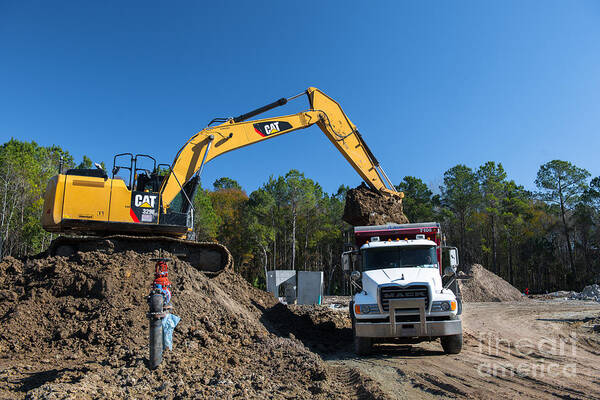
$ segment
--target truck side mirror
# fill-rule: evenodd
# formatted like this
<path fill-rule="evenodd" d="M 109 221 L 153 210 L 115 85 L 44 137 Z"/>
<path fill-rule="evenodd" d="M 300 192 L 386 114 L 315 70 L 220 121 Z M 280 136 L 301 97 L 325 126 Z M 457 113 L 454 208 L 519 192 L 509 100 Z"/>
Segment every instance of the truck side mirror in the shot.
<path fill-rule="evenodd" d="M 353 271 L 350 276 L 351 280 L 355 281 L 355 282 L 359 280 L 361 276 L 361 273 L 358 271 Z"/>
<path fill-rule="evenodd" d="M 456 268 L 459 264 L 459 260 L 458 249 L 455 247 L 443 247 L 442 262 L 444 269 L 449 266 L 453 267 L 456 271 Z"/>
<path fill-rule="evenodd" d="M 351 268 L 350 252 L 343 252 L 341 258 L 342 267 L 343 271 L 349 271 Z"/>
<path fill-rule="evenodd" d="M 450 266 L 454 267 L 455 271 L 459 263 L 458 249 L 456 248 L 449 248 L 448 254 L 450 263 L 449 262 Z"/>

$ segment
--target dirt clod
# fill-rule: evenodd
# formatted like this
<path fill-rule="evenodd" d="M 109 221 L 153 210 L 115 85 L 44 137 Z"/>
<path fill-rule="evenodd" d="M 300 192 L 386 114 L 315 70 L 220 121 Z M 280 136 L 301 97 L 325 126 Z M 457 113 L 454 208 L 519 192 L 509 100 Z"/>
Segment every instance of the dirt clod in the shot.
<path fill-rule="evenodd" d="M 410 222 L 403 212 L 403 207 L 401 198 L 385 194 L 381 194 L 371 189 L 364 182 L 357 187 L 347 192 L 343 220 L 353 226 L 372 225 L 378 225 L 390 223 L 397 223 L 401 224 Z"/>

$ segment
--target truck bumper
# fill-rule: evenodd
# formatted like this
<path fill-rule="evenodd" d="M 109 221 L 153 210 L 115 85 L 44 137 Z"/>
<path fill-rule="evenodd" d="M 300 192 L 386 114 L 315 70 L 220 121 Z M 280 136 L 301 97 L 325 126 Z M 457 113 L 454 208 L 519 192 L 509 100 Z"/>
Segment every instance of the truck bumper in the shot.
<path fill-rule="evenodd" d="M 461 319 L 441 321 L 426 321 L 425 306 L 424 301 L 408 299 L 395 299 L 389 301 L 389 311 L 390 315 L 389 322 L 372 323 L 365 320 L 355 319 L 355 331 L 357 336 L 362 337 L 434 337 L 456 335 L 462 333 L 462 323 Z M 420 317 L 418 322 L 395 322 L 396 310 L 401 310 L 407 308 L 418 309 Z"/>

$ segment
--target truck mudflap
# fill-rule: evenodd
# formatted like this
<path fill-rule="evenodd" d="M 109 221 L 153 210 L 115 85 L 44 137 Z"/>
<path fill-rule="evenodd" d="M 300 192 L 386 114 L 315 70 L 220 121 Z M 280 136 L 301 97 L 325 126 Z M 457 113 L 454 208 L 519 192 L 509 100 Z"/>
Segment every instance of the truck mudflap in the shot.
<path fill-rule="evenodd" d="M 440 321 L 427 321 L 424 301 L 416 299 L 390 299 L 389 304 L 390 322 L 371 323 L 365 320 L 356 319 L 355 323 L 356 335 L 362 337 L 437 337 L 455 335 L 462 333 L 462 323 L 461 319 Z M 396 310 L 400 311 L 408 309 L 419 309 L 419 322 L 396 322 Z"/>

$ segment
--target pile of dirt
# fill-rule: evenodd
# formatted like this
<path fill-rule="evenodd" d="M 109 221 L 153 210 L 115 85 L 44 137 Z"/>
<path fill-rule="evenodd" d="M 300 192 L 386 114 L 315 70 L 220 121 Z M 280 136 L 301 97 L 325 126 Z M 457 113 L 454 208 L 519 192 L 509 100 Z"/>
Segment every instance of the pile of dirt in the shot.
<path fill-rule="evenodd" d="M 458 280 L 463 302 L 492 302 L 515 301 L 526 301 L 527 297 L 523 296 L 519 290 L 503 279 L 478 264 L 473 264 L 464 271 L 468 275 L 473 277 L 469 279 L 462 279 Z"/>
<path fill-rule="evenodd" d="M 270 313 L 282 313 L 282 308 L 270 294 L 252 287 L 237 274 L 227 271 L 215 277 L 206 276 L 181 259 L 170 263 L 170 278 L 173 284 L 174 313 L 182 318 L 174 333 L 174 350 L 166 352 L 161 366 L 153 372 L 147 369 L 148 345 L 147 297 L 152 279 L 153 263 L 148 260 L 158 253 L 113 252 L 77 252 L 69 257 L 54 257 L 23 261 L 8 257 L 0 263 L 0 359 L 0 398 L 56 399 L 73 398 L 256 398 L 386 398 L 369 379 L 348 368 L 328 366 L 290 332 L 283 332 L 271 323 Z"/>
<path fill-rule="evenodd" d="M 300 340 L 312 351 L 324 355 L 345 351 L 352 351 L 353 335 L 347 305 L 344 311 L 335 311 L 327 307 L 310 305 L 293 305 L 287 306 L 280 304 L 267 311 L 264 315 L 270 326 L 281 335 L 294 337 Z"/>
<path fill-rule="evenodd" d="M 409 222 L 403 211 L 402 199 L 398 197 L 379 193 L 371 189 L 363 182 L 361 185 L 347 192 L 343 220 L 353 226 L 374 225 L 380 225 L 390 223 L 396 223 L 401 224 Z"/>

